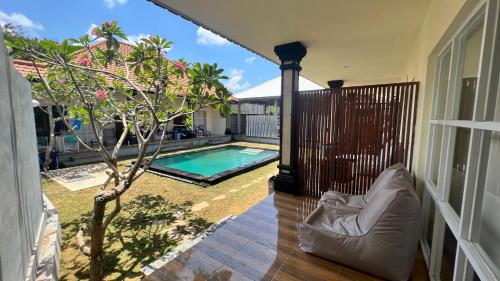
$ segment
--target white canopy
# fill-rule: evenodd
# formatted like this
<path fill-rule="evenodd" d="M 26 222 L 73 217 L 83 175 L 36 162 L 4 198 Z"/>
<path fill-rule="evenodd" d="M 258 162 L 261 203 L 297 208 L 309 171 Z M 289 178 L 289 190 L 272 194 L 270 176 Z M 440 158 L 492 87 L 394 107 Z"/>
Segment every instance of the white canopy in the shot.
<path fill-rule="evenodd" d="M 279 99 L 281 95 L 281 77 L 277 77 L 275 78 L 260 84 L 254 87 L 235 94 L 233 96 L 240 100 L 251 99 Z M 323 89 L 323 87 L 303 77 L 299 77 L 299 90 L 303 91 L 308 90 L 314 90 Z"/>

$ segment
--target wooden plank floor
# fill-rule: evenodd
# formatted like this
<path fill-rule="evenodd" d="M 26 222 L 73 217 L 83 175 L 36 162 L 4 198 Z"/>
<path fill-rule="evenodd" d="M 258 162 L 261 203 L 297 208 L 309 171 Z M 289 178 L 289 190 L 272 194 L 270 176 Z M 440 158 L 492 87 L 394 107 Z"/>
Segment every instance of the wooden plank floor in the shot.
<path fill-rule="evenodd" d="M 310 212 L 315 205 L 315 201 L 302 197 L 295 197 L 284 194 L 276 193 L 270 196 L 212 234 L 190 249 L 163 266 L 152 274 L 143 279 L 147 281 L 188 280 L 201 280 L 219 281 L 240 280 L 244 281 L 255 280 L 305 280 L 309 281 L 318 280 L 381 280 L 377 278 L 355 270 L 303 252 L 298 248 L 297 227 L 297 221 Z M 428 280 L 426 268 L 422 256 L 419 250 L 411 280 Z"/>

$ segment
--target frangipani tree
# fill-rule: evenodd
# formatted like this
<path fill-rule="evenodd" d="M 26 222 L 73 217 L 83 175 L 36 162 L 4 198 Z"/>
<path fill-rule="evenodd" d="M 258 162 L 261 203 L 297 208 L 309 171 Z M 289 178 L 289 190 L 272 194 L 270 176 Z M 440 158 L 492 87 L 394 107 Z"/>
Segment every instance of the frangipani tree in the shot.
<path fill-rule="evenodd" d="M 223 70 L 214 65 L 188 64 L 184 60 L 174 61 L 167 60 L 166 53 L 172 43 L 159 36 L 153 36 L 139 40 L 126 57 L 119 51 L 120 41 L 128 39 L 115 20 L 104 23 L 92 30 L 93 40 L 87 34 L 77 39 L 64 40 L 59 44 L 49 40 L 34 42 L 17 37 L 7 38 L 7 45 L 12 48 L 11 55 L 21 56 L 34 64 L 38 78 L 33 87 L 35 95 L 51 102 L 59 112 L 61 119 L 82 146 L 89 150 L 98 152 L 109 169 L 108 178 L 94 198 L 93 213 L 90 229 L 90 247 L 81 244 L 82 249 L 90 258 L 90 280 L 103 280 L 103 246 L 106 229 L 121 209 L 121 197 L 131 186 L 136 179 L 144 173 L 158 154 L 165 140 L 167 124 L 178 117 L 187 116 L 205 107 L 213 107 L 222 113 L 229 113 L 230 94 L 220 81 L 228 78 L 222 75 Z M 128 168 L 120 170 L 118 166 L 118 154 L 130 130 L 134 130 L 138 140 L 137 157 Z M 70 122 L 76 119 L 90 125 L 97 143 L 96 147 L 90 146 L 82 140 Z M 104 142 L 103 127 L 120 122 L 124 129 L 116 144 L 110 149 Z M 149 157 L 147 155 L 154 136 L 161 134 L 158 148 Z M 105 40 L 104 48 L 91 48 L 94 40 Z M 123 66 L 121 71 L 113 71 L 112 65 Z M 110 202 L 114 202 L 114 206 L 106 207 Z M 175 101 L 182 97 L 181 103 Z"/>

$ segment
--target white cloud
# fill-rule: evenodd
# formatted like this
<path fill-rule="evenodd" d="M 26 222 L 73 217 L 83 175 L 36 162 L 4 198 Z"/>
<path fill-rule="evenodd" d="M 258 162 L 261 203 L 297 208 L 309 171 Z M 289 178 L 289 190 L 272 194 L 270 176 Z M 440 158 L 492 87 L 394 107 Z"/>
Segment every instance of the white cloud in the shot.
<path fill-rule="evenodd" d="M 245 59 L 245 63 L 251 64 L 255 61 L 256 57 L 254 56 L 250 57 L 249 57 Z"/>
<path fill-rule="evenodd" d="M 113 7 L 118 5 L 122 5 L 126 4 L 128 0 L 104 0 L 105 5 L 109 8 L 113 8 Z"/>
<path fill-rule="evenodd" d="M 88 29 L 86 33 L 90 38 L 92 40 L 93 40 L 96 38 L 93 34 L 92 36 L 92 30 L 96 27 L 97 27 L 99 26 L 94 23 L 91 23 L 91 24 Z M 101 38 L 96 41 L 93 43 L 100 42 L 105 39 Z"/>
<path fill-rule="evenodd" d="M 98 26 L 94 23 L 92 23 L 89 27 L 86 33 L 90 38 L 94 39 L 95 37 L 96 36 L 92 35 L 92 30 L 96 27 Z"/>
<path fill-rule="evenodd" d="M 10 14 L 10 15 L 0 10 L 0 25 L 4 25 L 8 23 L 21 27 L 24 30 L 34 34 L 36 30 L 44 30 L 44 26 L 39 23 L 34 22 L 23 14 L 14 12 Z"/>
<path fill-rule="evenodd" d="M 235 93 L 244 89 L 248 88 L 251 84 L 247 81 L 243 81 L 243 75 L 244 71 L 239 69 L 232 69 L 230 72 L 229 76 L 229 80 L 225 83 L 225 85 L 231 92 Z"/>
<path fill-rule="evenodd" d="M 214 33 L 201 27 L 200 26 L 197 30 L 197 43 L 203 45 L 215 45 L 220 46 L 224 45 L 229 44 L 229 41 Z"/>
<path fill-rule="evenodd" d="M 148 34 L 147 34 L 139 33 L 141 34 L 127 35 L 128 40 L 123 40 L 123 42 L 133 45 L 136 45 L 139 41 L 140 43 L 141 39 L 146 38 L 152 35 Z M 170 48 L 164 50 L 164 51 L 169 52 L 173 49 L 172 45 Z"/>
<path fill-rule="evenodd" d="M 142 39 L 152 35 L 147 34 L 143 34 L 142 33 L 138 34 L 132 35 L 127 35 L 128 40 L 124 42 L 131 44 L 132 45 L 137 45 L 135 44 L 141 40 Z"/>

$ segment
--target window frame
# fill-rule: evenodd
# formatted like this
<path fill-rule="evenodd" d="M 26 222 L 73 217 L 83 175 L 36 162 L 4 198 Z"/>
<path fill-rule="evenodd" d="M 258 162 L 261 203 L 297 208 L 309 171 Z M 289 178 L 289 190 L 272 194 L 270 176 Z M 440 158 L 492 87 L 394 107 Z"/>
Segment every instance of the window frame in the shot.
<path fill-rule="evenodd" d="M 483 280 L 499 280 L 485 259 L 478 244 L 479 233 L 481 226 L 481 216 L 484 191 L 484 180 L 488 166 L 489 144 L 492 131 L 500 131 L 500 120 L 494 120 L 495 105 L 500 107 L 500 74 L 500 13 L 499 0 L 484 0 L 477 3 L 470 14 L 435 57 L 435 68 L 432 107 L 429 128 L 428 148 L 424 183 L 423 216 L 425 220 L 421 240 L 424 257 L 429 268 L 429 276 L 434 280 L 439 280 L 445 226 L 447 225 L 457 240 L 457 253 L 455 261 L 454 280 L 471 280 L 474 272 Z M 478 78 L 474 100 L 472 120 L 459 120 L 452 117 L 458 117 L 464 65 L 465 43 L 468 37 L 481 23 L 483 28 L 478 70 Z M 459 127 L 470 129 L 470 134 L 461 210 L 461 214 L 456 214 L 449 202 L 451 174 L 456 131 Z M 443 61 L 448 52 L 451 52 L 450 65 L 443 118 L 438 120 L 438 105 L 441 82 Z M 443 127 L 437 185 L 433 181 L 435 148 L 438 125 Z M 432 241 L 432 248 L 430 248 L 426 238 L 428 225 L 430 200 L 434 202 L 435 211 Z M 492 104 L 492 100 L 497 102 Z"/>

